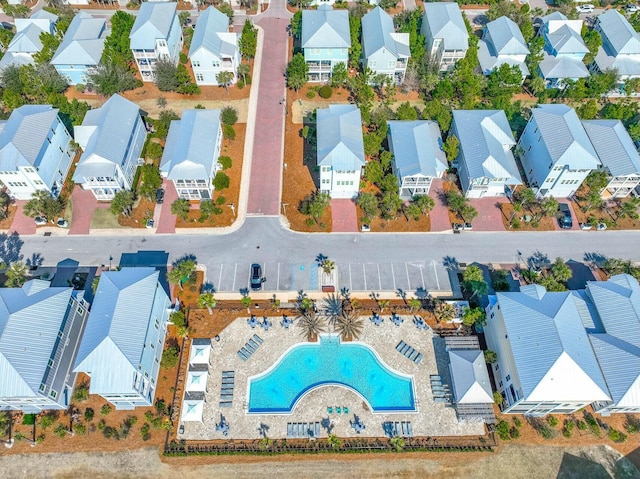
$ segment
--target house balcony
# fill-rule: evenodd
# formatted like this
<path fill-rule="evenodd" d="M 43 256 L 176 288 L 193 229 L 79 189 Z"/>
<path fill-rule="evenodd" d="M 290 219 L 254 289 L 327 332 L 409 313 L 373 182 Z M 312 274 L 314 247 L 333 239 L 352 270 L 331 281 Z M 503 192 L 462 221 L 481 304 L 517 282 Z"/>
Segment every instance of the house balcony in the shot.
<path fill-rule="evenodd" d="M 329 62 L 307 62 L 308 68 L 309 68 L 309 72 L 320 72 L 320 73 L 324 72 L 331 73 L 332 69 L 331 63 Z"/>
<path fill-rule="evenodd" d="M 396 70 L 405 71 L 407 66 L 407 62 L 405 61 L 397 61 L 395 67 Z"/>

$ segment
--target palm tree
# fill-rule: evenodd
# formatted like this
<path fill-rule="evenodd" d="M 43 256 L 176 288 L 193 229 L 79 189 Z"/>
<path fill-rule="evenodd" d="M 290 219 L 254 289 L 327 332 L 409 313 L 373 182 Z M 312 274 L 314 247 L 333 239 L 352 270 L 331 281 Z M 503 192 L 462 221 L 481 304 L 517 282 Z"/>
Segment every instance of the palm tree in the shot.
<path fill-rule="evenodd" d="M 336 322 L 343 312 L 343 301 L 333 293 L 324 298 L 321 304 L 321 310 L 323 315 L 326 318 L 329 325 L 334 326 Z"/>
<path fill-rule="evenodd" d="M 632 197 L 623 202 L 620 206 L 618 212 L 618 217 L 621 218 L 628 217 L 635 220 L 639 218 L 638 209 L 640 206 L 640 198 Z"/>
<path fill-rule="evenodd" d="M 422 304 L 422 302 L 417 298 L 412 298 L 407 303 L 412 313 L 413 312 L 414 312 L 421 308 Z"/>
<path fill-rule="evenodd" d="M 237 74 L 242 76 L 243 80 L 243 82 L 246 86 L 246 75 L 249 74 L 250 70 L 250 66 L 246 63 L 242 63 L 238 65 L 237 70 Z"/>
<path fill-rule="evenodd" d="M 225 87 L 228 96 L 229 94 L 229 85 L 233 82 L 234 76 L 232 72 L 224 71 L 220 72 L 216 75 L 216 81 L 221 85 Z"/>
<path fill-rule="evenodd" d="M 189 201 L 183 198 L 179 198 L 174 201 L 171 205 L 171 213 L 176 215 L 180 217 L 186 221 L 190 208 Z"/>
<path fill-rule="evenodd" d="M 442 301 L 438 301 L 434 310 L 434 314 L 435 318 L 438 323 L 443 322 L 449 321 L 454 318 L 455 314 L 455 310 L 454 306 L 446 302 Z"/>
<path fill-rule="evenodd" d="M 195 261 L 190 259 L 184 259 L 174 264 L 172 269 L 167 275 L 167 279 L 171 284 L 175 284 L 179 286 L 182 291 L 182 283 L 185 278 L 189 278 L 194 271 L 195 271 L 196 265 Z"/>
<path fill-rule="evenodd" d="M 197 303 L 200 308 L 207 308 L 210 315 L 213 313 L 212 307 L 213 309 L 217 303 L 212 292 L 205 292 L 200 295 L 197 300 Z"/>
<path fill-rule="evenodd" d="M 325 332 L 324 323 L 322 316 L 316 315 L 313 310 L 309 310 L 303 313 L 302 313 L 296 318 L 298 325 L 301 329 L 301 335 L 309 341 L 314 337 L 320 333 Z"/>
<path fill-rule="evenodd" d="M 5 273 L 6 277 L 5 287 L 22 287 L 27 280 L 27 275 L 28 269 L 24 262 L 16 262 L 11 264 Z"/>
<path fill-rule="evenodd" d="M 336 331 L 346 340 L 357 340 L 360 336 L 362 332 L 364 324 L 362 317 L 357 315 L 353 312 L 346 312 L 336 319 L 335 327 Z"/>

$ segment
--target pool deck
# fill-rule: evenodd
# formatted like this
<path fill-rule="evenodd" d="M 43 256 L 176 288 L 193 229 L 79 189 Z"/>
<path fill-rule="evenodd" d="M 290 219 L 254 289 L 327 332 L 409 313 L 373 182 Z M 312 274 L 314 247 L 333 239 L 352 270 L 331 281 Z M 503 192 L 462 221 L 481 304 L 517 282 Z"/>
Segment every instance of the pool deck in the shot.
<path fill-rule="evenodd" d="M 397 372 L 413 376 L 417 412 L 383 413 L 372 413 L 359 395 L 343 387 L 330 385 L 312 390 L 300 399 L 291 414 L 247 414 L 247 393 L 248 377 L 260 374 L 271 367 L 285 351 L 295 344 L 306 341 L 297 325 L 284 329 L 276 318 L 272 318 L 274 325 L 268 332 L 259 327 L 251 329 L 244 318 L 239 318 L 222 331 L 218 342 L 212 341 L 210 368 L 202 422 L 184 422 L 184 434 L 178 434 L 178 439 L 195 440 L 224 439 L 223 435 L 215 427 L 222 414 L 229 425 L 228 439 L 256 439 L 262 437 L 261 430 L 270 438 L 287 438 L 287 423 L 310 423 L 330 420 L 330 431 L 340 437 L 384 437 L 383 422 L 411 421 L 414 436 L 472 436 L 485 435 L 484 423 L 459 422 L 453 408 L 433 400 L 430 385 L 430 375 L 437 374 L 448 377 L 444 339 L 434 336 L 431 330 L 418 330 L 412 322 L 413 316 L 403 316 L 404 323 L 397 327 L 384 315 L 385 321 L 379 327 L 372 324 L 368 315 L 364 317 L 364 329 L 359 341 L 371 346 L 386 365 Z M 235 371 L 235 383 L 232 407 L 220 408 L 220 399 L 222 371 Z M 242 361 L 236 353 L 255 333 L 264 341 L 247 361 Z M 419 365 L 400 354 L 394 347 L 402 340 L 424 355 Z M 356 414 L 367 428 L 358 435 L 350 424 Z M 336 414 L 335 407 L 348 407 L 350 414 Z M 323 427 L 320 437 L 327 437 L 328 431 Z M 328 405 L 334 408 L 333 414 L 327 414 Z"/>

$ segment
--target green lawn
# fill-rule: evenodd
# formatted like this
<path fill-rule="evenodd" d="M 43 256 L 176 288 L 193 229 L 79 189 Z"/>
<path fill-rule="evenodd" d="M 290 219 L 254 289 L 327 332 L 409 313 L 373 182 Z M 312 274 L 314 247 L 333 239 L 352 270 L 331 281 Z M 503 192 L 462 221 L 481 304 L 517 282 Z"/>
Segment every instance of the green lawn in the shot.
<path fill-rule="evenodd" d="M 112 214 L 108 208 L 97 208 L 94 212 L 91 222 L 90 229 L 105 229 L 124 228 L 117 222 L 117 217 Z"/>

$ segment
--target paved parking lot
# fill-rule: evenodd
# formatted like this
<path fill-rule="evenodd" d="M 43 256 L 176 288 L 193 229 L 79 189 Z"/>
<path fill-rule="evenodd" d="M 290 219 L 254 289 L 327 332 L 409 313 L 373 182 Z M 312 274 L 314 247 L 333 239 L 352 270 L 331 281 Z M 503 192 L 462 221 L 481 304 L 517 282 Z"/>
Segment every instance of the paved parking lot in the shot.
<path fill-rule="evenodd" d="M 340 263 L 336 265 L 338 276 L 337 290 L 344 287 L 354 291 L 396 291 L 400 288 L 410 294 L 419 291 L 450 293 L 452 288 L 446 268 L 442 264 L 435 262 L 418 261 L 397 263 L 383 262 L 351 263 Z M 309 292 L 321 290 L 317 263 L 300 264 L 296 263 L 266 263 L 261 264 L 265 281 L 263 285 L 263 292 L 292 291 L 303 290 Z M 217 263 L 207 265 L 207 279 L 217 292 L 237 292 L 249 286 L 250 263 Z"/>

